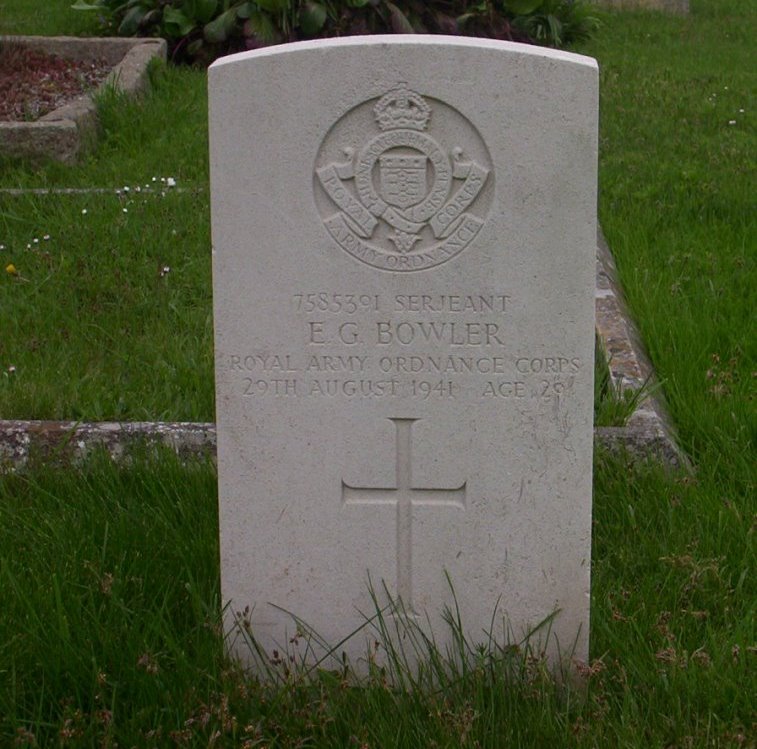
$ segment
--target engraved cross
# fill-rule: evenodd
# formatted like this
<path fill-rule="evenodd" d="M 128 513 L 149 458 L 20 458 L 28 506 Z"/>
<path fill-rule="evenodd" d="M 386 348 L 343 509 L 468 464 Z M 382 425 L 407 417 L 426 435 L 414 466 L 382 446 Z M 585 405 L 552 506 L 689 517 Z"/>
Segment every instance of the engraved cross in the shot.
<path fill-rule="evenodd" d="M 413 507 L 420 505 L 457 507 L 464 510 L 466 498 L 466 482 L 456 488 L 414 488 L 412 480 L 412 424 L 419 419 L 389 418 L 396 426 L 396 487 L 389 488 L 351 487 L 342 480 L 342 502 L 346 505 L 368 505 L 383 504 L 396 505 L 397 593 L 410 616 L 417 616 L 413 606 L 412 589 L 412 555 L 413 548 L 412 527 Z"/>

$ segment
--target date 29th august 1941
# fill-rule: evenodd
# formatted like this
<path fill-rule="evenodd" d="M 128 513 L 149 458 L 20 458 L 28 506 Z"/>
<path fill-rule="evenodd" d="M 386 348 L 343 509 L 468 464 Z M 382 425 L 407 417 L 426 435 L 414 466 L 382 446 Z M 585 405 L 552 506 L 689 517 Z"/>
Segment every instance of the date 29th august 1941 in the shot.
<path fill-rule="evenodd" d="M 393 378 L 385 379 L 320 379 L 301 380 L 290 378 L 258 379 L 246 377 L 242 382 L 242 395 L 249 397 L 273 396 L 284 397 L 328 397 L 367 398 L 408 397 L 424 400 L 432 398 L 455 398 L 460 392 L 462 385 L 451 380 L 423 380 L 413 379 L 405 381 Z M 567 394 L 572 386 L 572 382 L 544 381 L 527 386 L 526 381 L 488 380 L 480 384 L 480 396 L 486 398 L 508 398 L 521 399 L 529 396 L 546 399 Z"/>

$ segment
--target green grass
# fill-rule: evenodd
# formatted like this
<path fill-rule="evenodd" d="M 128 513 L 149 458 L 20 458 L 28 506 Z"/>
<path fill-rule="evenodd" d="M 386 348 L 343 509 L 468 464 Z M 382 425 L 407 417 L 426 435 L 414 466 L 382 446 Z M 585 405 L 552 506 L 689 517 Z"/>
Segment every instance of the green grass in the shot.
<path fill-rule="evenodd" d="M 682 475 L 599 455 L 595 464 L 591 662 L 586 696 L 559 689 L 530 662 L 495 659 L 463 678 L 449 678 L 436 692 L 425 689 L 390 690 L 377 681 L 357 690 L 331 675 L 278 688 L 246 680 L 224 658 L 218 623 L 219 594 L 215 473 L 210 465 L 182 465 L 167 456 L 120 470 L 96 460 L 80 472 L 44 469 L 0 478 L 0 745 L 63 746 L 451 747 L 754 747 L 757 643 L 754 532 L 755 337 L 754 78 L 752 59 L 757 17 L 748 2 L 701 0 L 687 19 L 647 13 L 606 14 L 600 35 L 579 50 L 598 57 L 601 68 L 600 214 L 636 319 L 654 361 L 684 446 L 693 458 L 695 474 Z M 0 197 L 0 416 L 211 418 L 212 400 L 207 193 L 169 191 L 165 197 L 71 196 Z M 170 69 L 156 72 L 155 89 L 140 106 L 115 99 L 104 102 L 104 141 L 85 163 L 76 167 L 1 164 L 0 186 L 139 186 L 171 175 L 181 186 L 207 185 L 204 73 Z M 32 0 L 9 7 L 0 0 L 0 32 L 30 30 L 47 3 Z M 2 271 L 12 261 L 22 279 Z"/>
<path fill-rule="evenodd" d="M 116 97 L 107 98 L 101 108 L 104 139 L 95 153 L 74 169 L 53 163 L 37 170 L 7 161 L 0 172 L 1 187 L 103 187 L 107 193 L 90 195 L 0 195 L 0 307 L 3 311 L 3 334 L 0 340 L 0 372 L 15 367 L 13 375 L 0 378 L 0 418 L 166 419 L 211 420 L 213 412 L 213 378 L 209 219 L 207 180 L 206 103 L 204 72 L 161 68 L 154 72 L 155 92 L 139 103 Z M 178 190 L 164 187 L 168 176 L 176 181 Z M 4 270 L 10 263 L 17 270 L 14 276 Z"/>
<path fill-rule="evenodd" d="M 0 35 L 60 35 L 95 36 L 100 33 L 100 23 L 96 13 L 76 13 L 71 10 L 72 0 L 0 0 Z"/>
<path fill-rule="evenodd" d="M 757 338 L 754 334 L 754 312 L 757 301 L 756 214 L 754 210 L 755 138 L 753 40 L 757 31 L 757 14 L 751 4 L 721 0 L 695 3 L 688 19 L 641 13 L 607 17 L 604 32 L 580 50 L 597 57 L 601 68 L 600 221 L 614 254 L 630 305 L 672 408 L 686 450 L 698 460 L 704 453 L 723 454 L 723 460 L 749 460 L 756 429 L 754 402 Z M 748 478 L 742 490 L 754 479 L 745 466 L 736 473 Z"/>
<path fill-rule="evenodd" d="M 167 454 L 155 461 L 138 460 L 131 468 L 117 469 L 106 460 L 94 460 L 81 472 L 44 469 L 0 478 L 0 675 L 0 746 L 32 734 L 39 746 L 207 746 L 217 731 L 216 746 L 248 746 L 492 747 L 672 747 L 749 746 L 738 739 L 753 730 L 754 659 L 756 602 L 749 517 L 743 508 L 689 478 L 673 478 L 656 467 L 630 467 L 621 460 L 598 457 L 596 469 L 592 631 L 592 652 L 587 695 L 556 686 L 535 661 L 522 654 L 488 654 L 468 673 L 458 669 L 439 679 L 437 688 L 391 690 L 377 677 L 357 689 L 333 673 L 321 672 L 309 682 L 267 686 L 246 678 L 224 658 L 220 630 L 215 472 L 210 464 L 183 465 Z"/>
<path fill-rule="evenodd" d="M 148 193 L 45 197 L 43 215 L 39 197 L 13 197 L 12 209 L 20 218 L 9 221 L 8 246 L 25 248 L 7 254 L 18 275 L 1 279 L 0 305 L 4 311 L 3 340 L 0 344 L 0 363 L 17 367 L 14 373 L 0 381 L 3 418 L 160 419 L 208 420 L 213 411 L 213 376 L 208 199 L 207 191 L 180 193 L 170 190 Z"/>

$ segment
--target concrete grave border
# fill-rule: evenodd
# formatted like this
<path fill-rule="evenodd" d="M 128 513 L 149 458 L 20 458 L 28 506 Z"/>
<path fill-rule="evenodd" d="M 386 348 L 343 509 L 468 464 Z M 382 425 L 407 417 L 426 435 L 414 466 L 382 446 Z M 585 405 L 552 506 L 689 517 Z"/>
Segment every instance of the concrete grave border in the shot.
<path fill-rule="evenodd" d="M 612 381 L 624 391 L 637 391 L 645 387 L 653 393 L 642 400 L 624 427 L 594 427 L 594 447 L 601 446 L 612 451 L 624 450 L 639 457 L 654 457 L 673 467 L 690 468 L 689 461 L 678 446 L 673 426 L 664 403 L 657 389 L 658 382 L 651 362 L 646 354 L 637 329 L 628 312 L 611 251 L 600 229 L 597 240 L 597 261 L 595 299 L 595 324 L 600 344 L 604 347 Z"/>
<path fill-rule="evenodd" d="M 96 106 L 92 94 L 85 94 L 32 122 L 0 122 L 0 155 L 6 157 L 51 158 L 67 164 L 74 163 L 87 145 L 93 141 L 97 122 Z M 129 95 L 138 95 L 149 86 L 148 65 L 153 58 L 166 59 L 167 47 L 165 40 L 149 38 L 92 38 L 25 36 L 1 36 L 0 40 L 17 43 L 35 50 L 57 55 L 66 59 L 87 60 L 103 59 L 114 67 L 94 94 L 110 88 Z"/>
<path fill-rule="evenodd" d="M 79 463 L 96 449 L 105 449 L 114 460 L 122 460 L 136 447 L 168 446 L 181 457 L 216 457 L 216 426 L 212 423 L 172 422 L 100 422 L 0 420 L 0 473 L 22 468 L 35 458 L 58 464 Z M 596 269 L 596 327 L 599 339 L 608 356 L 611 379 L 625 390 L 636 390 L 654 383 L 654 371 L 643 349 L 635 326 L 628 314 L 617 277 L 617 270 L 608 246 L 600 232 L 598 239 Z M 690 468 L 688 460 L 678 447 L 666 409 L 656 393 L 641 402 L 625 427 L 594 427 L 594 445 L 612 452 L 626 452 L 640 459 L 653 458 L 675 468 Z"/>
<path fill-rule="evenodd" d="M 591 0 L 594 4 L 599 5 L 612 10 L 637 11 L 654 11 L 685 15 L 690 14 L 690 4 L 689 0 Z"/>

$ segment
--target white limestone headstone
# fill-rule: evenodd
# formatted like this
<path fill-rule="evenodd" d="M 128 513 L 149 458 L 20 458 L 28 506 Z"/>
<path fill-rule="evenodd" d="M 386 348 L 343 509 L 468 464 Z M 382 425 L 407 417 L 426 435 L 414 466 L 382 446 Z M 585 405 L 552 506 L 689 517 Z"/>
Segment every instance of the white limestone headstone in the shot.
<path fill-rule="evenodd" d="M 230 622 L 246 620 L 265 652 L 289 653 L 297 618 L 334 646 L 375 613 L 369 583 L 381 605 L 400 598 L 405 617 L 445 643 L 444 608 L 456 600 L 470 641 L 518 639 L 552 614 L 551 625 L 538 633 L 550 657 L 587 659 L 589 627 L 597 130 L 597 66 L 590 58 L 528 46 L 469 38 L 406 35 L 347 38 L 286 45 L 222 58 L 209 71 L 213 256 L 222 592 Z M 376 633 L 368 626 L 339 647 L 358 667 Z"/>

